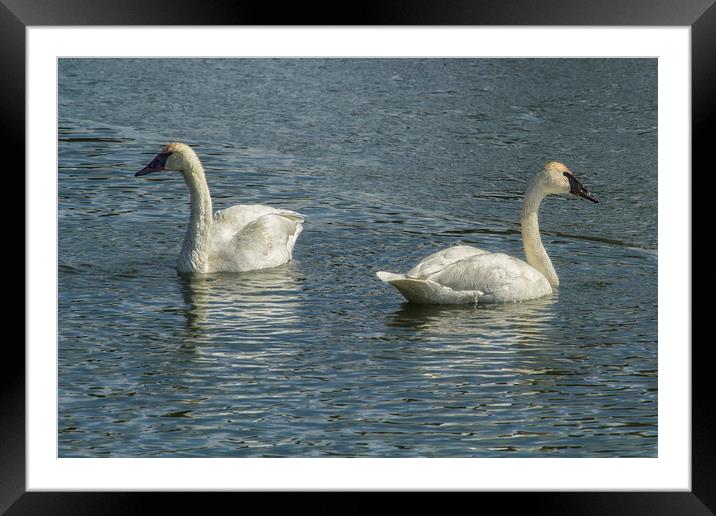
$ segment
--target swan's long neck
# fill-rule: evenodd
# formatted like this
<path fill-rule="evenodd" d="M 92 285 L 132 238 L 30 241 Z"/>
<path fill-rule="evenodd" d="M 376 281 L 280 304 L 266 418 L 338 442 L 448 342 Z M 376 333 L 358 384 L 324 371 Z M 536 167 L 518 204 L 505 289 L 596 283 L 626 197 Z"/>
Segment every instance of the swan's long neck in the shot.
<path fill-rule="evenodd" d="M 541 188 L 540 188 L 535 180 L 529 187 L 525 197 L 521 218 L 521 225 L 524 249 L 527 261 L 530 265 L 542 273 L 553 287 L 559 286 L 559 280 L 551 261 L 545 250 L 540 237 L 538 218 L 538 212 L 540 204 L 545 195 Z"/>
<path fill-rule="evenodd" d="M 208 267 L 209 241 L 210 230 L 213 218 L 211 197 L 202 166 L 198 158 L 190 162 L 186 170 L 181 171 L 190 193 L 191 203 L 191 215 L 177 266 L 178 272 L 206 272 Z"/>

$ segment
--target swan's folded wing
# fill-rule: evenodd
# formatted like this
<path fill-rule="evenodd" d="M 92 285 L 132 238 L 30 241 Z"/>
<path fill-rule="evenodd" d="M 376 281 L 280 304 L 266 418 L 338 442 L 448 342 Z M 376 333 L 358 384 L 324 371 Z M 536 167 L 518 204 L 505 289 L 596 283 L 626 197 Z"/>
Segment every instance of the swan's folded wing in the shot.
<path fill-rule="evenodd" d="M 426 278 L 444 269 L 448 266 L 459 261 L 472 256 L 484 254 L 488 252 L 475 247 L 459 245 L 448 248 L 434 253 L 425 258 L 409 271 L 406 274 L 407 277 L 418 278 Z"/>
<path fill-rule="evenodd" d="M 524 261 L 502 253 L 486 253 L 474 255 L 456 262 L 429 276 L 429 279 L 457 291 L 482 291 L 487 297 L 486 301 L 496 300 L 505 301 L 513 301 L 550 293 L 552 289 L 543 275 Z"/>
<path fill-rule="evenodd" d="M 278 266 L 291 260 L 293 247 L 298 236 L 302 230 L 301 219 L 288 218 L 282 214 L 268 213 L 250 222 L 234 235 L 230 246 L 226 246 L 225 260 L 230 260 L 237 264 L 233 269 L 239 268 L 245 270 L 265 268 Z"/>

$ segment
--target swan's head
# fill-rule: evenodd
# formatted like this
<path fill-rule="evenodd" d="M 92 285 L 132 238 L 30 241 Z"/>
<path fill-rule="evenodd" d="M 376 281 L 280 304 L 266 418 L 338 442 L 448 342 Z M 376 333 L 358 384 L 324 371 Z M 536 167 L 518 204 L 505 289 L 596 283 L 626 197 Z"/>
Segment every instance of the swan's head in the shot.
<path fill-rule="evenodd" d="M 561 163 L 554 161 L 550 161 L 544 165 L 535 178 L 539 186 L 545 194 L 567 195 L 572 194 L 589 200 L 595 203 L 599 202 L 577 179 L 568 167 Z"/>
<path fill-rule="evenodd" d="M 192 149 L 188 145 L 179 142 L 175 142 L 165 146 L 142 170 L 136 172 L 135 176 L 142 176 L 153 172 L 162 171 L 179 171 L 183 172 L 191 169 L 198 162 L 198 158 Z"/>

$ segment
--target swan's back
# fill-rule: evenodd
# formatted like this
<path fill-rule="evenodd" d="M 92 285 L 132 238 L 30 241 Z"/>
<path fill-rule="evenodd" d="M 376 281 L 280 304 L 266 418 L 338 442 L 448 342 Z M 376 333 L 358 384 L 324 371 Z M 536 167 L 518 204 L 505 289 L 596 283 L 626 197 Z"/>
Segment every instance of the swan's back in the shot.
<path fill-rule="evenodd" d="M 406 273 L 406 276 L 416 278 L 426 278 L 431 275 L 442 270 L 449 265 L 463 259 L 476 255 L 488 253 L 488 252 L 478 248 L 470 246 L 458 245 L 434 253 L 423 259 L 414 267 Z"/>
<path fill-rule="evenodd" d="M 251 222 L 262 216 L 269 214 L 276 214 L 286 218 L 303 222 L 304 218 L 301 214 L 290 210 L 274 208 L 266 205 L 256 204 L 249 205 L 237 205 L 218 211 L 214 215 L 214 224 L 223 224 L 238 231 Z"/>

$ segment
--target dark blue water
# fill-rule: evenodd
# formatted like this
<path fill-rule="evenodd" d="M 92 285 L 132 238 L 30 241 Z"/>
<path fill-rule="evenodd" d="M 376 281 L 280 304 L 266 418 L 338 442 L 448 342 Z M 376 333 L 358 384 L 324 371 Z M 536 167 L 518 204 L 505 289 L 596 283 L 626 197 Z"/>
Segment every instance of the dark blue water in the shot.
<path fill-rule="evenodd" d="M 655 457 L 657 448 L 657 60 L 607 59 L 143 59 L 61 59 L 59 65 L 59 386 L 58 440 L 60 457 Z M 461 243 L 523 257 L 518 216 L 527 182 L 539 165 L 552 159 L 564 162 L 601 201 L 598 205 L 572 198 L 548 198 L 539 214 L 543 241 L 562 283 L 554 296 L 520 304 L 471 307 L 413 306 L 374 276 L 375 270 L 404 271 L 436 249 Z M 177 139 L 191 144 L 203 161 L 216 210 L 240 203 L 260 203 L 299 211 L 308 217 L 291 263 L 275 270 L 185 278 L 174 271 L 188 217 L 188 191 L 176 172 L 133 177 L 164 145 Z"/>

